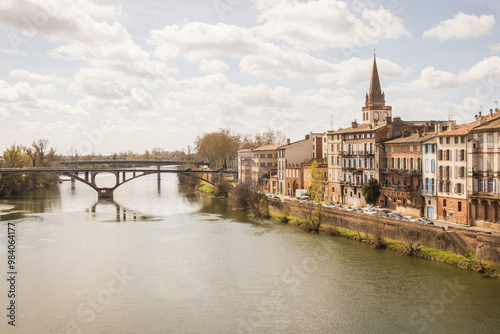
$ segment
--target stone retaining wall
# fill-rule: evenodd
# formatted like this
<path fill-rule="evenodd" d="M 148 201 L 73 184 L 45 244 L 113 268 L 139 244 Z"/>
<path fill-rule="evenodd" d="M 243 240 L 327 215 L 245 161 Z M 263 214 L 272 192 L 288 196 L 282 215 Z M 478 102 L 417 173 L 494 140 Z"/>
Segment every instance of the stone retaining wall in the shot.
<path fill-rule="evenodd" d="M 500 237 L 479 232 L 468 230 L 467 227 L 459 227 L 452 229 L 457 235 L 450 236 L 448 232 L 442 227 L 423 224 L 377 216 L 344 211 L 323 207 L 324 217 L 323 225 L 328 225 L 345 228 L 351 230 L 363 233 L 367 233 L 372 236 L 377 235 L 387 238 L 397 240 L 402 242 L 406 242 L 405 235 L 411 234 L 415 236 L 412 240 L 414 246 L 421 245 L 427 247 L 446 251 L 452 253 L 463 255 L 465 251 L 470 250 L 475 252 L 477 260 L 482 260 L 500 263 Z M 301 203 L 293 200 L 286 200 L 282 203 L 279 199 L 269 199 L 269 206 L 270 212 L 279 214 L 282 213 L 281 205 L 286 204 L 290 207 L 290 215 L 296 217 L 304 219 L 305 215 L 306 204 Z M 463 242 L 463 243 L 456 239 L 458 236 Z"/>

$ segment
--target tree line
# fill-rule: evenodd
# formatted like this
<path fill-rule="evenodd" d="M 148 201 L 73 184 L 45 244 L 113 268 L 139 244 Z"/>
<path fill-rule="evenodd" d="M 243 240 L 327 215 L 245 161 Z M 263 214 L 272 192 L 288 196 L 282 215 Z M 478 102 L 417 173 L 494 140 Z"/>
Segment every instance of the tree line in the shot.
<path fill-rule="evenodd" d="M 48 140 L 44 139 L 33 140 L 31 146 L 26 146 L 13 144 L 3 152 L 3 160 L 0 164 L 0 167 L 5 168 L 49 167 L 54 167 L 58 166 L 61 160 L 61 156 L 56 151 L 55 147 L 49 147 Z M 58 175 L 45 174 L 27 174 L 4 180 L 0 180 L 0 196 L 6 196 L 17 193 L 20 193 L 46 187 L 58 183 Z"/>
<path fill-rule="evenodd" d="M 266 145 L 277 145 L 286 143 L 286 136 L 280 131 L 274 131 L 270 130 L 252 135 L 248 134 L 244 135 L 234 133 L 229 129 L 221 129 L 217 131 L 208 133 L 198 136 L 195 140 L 195 148 L 198 160 L 209 161 L 211 168 L 237 168 L 237 151 L 244 149 L 251 149 Z"/>

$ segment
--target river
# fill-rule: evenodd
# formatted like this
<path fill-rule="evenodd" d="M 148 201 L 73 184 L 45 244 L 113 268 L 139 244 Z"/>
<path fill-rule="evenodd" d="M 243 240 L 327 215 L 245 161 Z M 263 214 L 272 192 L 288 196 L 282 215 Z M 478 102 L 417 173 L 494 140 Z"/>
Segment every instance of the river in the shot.
<path fill-rule="evenodd" d="M 231 210 L 224 202 L 208 196 L 179 189 L 175 175 L 163 175 L 160 190 L 154 174 L 127 183 L 116 190 L 114 200 L 98 201 L 95 190 L 77 182 L 73 190 L 69 181 L 49 189 L 0 201 L 0 269 L 4 278 L 0 282 L 1 333 L 454 333 L 500 333 L 500 282 L 483 278 L 478 274 L 461 270 L 447 265 L 404 256 L 393 252 L 374 249 L 367 245 L 336 237 L 309 234 L 295 227 L 264 219 L 249 218 L 240 212 Z M 15 238 L 15 298 L 8 297 L 12 282 L 8 282 L 8 243 Z M 15 327 L 9 325 L 9 307 L 12 300 L 15 304 Z M 16 231 L 8 237 L 8 224 Z"/>

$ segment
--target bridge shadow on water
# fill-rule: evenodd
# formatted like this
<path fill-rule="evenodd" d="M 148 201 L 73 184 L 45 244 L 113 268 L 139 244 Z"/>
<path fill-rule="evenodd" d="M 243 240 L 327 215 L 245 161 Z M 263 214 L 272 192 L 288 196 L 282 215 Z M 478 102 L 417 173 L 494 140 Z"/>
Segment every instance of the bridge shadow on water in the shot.
<path fill-rule="evenodd" d="M 84 211 L 91 213 L 93 218 L 102 222 L 111 223 L 118 223 L 148 221 L 158 221 L 163 220 L 163 218 L 145 214 L 138 212 L 134 210 L 130 210 L 123 206 L 118 203 L 112 199 L 105 198 L 101 198 L 90 207 Z M 98 218 L 98 214 L 104 216 L 109 217 L 109 219 L 102 220 Z"/>

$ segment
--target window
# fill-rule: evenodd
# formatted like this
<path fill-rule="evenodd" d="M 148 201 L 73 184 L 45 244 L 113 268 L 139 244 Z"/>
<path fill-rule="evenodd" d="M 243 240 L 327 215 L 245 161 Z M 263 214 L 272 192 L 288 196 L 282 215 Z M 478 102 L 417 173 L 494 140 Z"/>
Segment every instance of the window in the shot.
<path fill-rule="evenodd" d="M 399 153 L 401 152 L 401 148 L 399 145 L 397 151 Z"/>
<path fill-rule="evenodd" d="M 426 159 L 425 162 L 425 171 L 428 172 L 429 172 L 429 160 Z"/>
<path fill-rule="evenodd" d="M 412 152 L 414 151 L 414 149 L 413 145 L 409 147 L 409 151 Z"/>
<path fill-rule="evenodd" d="M 458 212 L 461 212 L 462 210 L 462 202 L 460 201 L 458 201 Z"/>
<path fill-rule="evenodd" d="M 395 152 L 394 147 L 391 147 L 391 152 L 394 153 Z"/>
<path fill-rule="evenodd" d="M 443 137 L 440 137 L 439 140 L 440 144 L 443 144 Z"/>
<path fill-rule="evenodd" d="M 447 202 L 446 199 L 443 199 L 443 207 L 446 207 Z"/>
<path fill-rule="evenodd" d="M 260 154 L 260 158 L 265 158 L 265 154 Z"/>
<path fill-rule="evenodd" d="M 421 152 L 421 147 L 419 144 L 417 147 L 417 152 Z"/>
<path fill-rule="evenodd" d="M 461 137 L 461 143 L 464 144 L 465 142 L 465 137 Z"/>
<path fill-rule="evenodd" d="M 431 161 L 431 172 L 434 173 L 435 171 L 435 161 L 433 158 Z"/>
<path fill-rule="evenodd" d="M 250 166 L 250 162 L 248 160 L 246 163 L 245 161 L 245 166 Z"/>
<path fill-rule="evenodd" d="M 455 144 L 458 144 L 459 140 L 459 138 L 457 137 L 453 138 L 455 139 Z"/>
<path fill-rule="evenodd" d="M 406 153 L 406 146 L 404 146 L 403 149 L 403 153 Z"/>
<path fill-rule="evenodd" d="M 493 134 L 488 134 L 487 137 L 487 147 L 488 149 L 492 149 L 494 147 L 493 138 Z"/>
<path fill-rule="evenodd" d="M 446 144 L 450 144 L 450 137 L 446 137 Z"/>
<path fill-rule="evenodd" d="M 260 167 L 266 167 L 266 164 L 263 162 L 261 162 L 260 165 Z"/>

